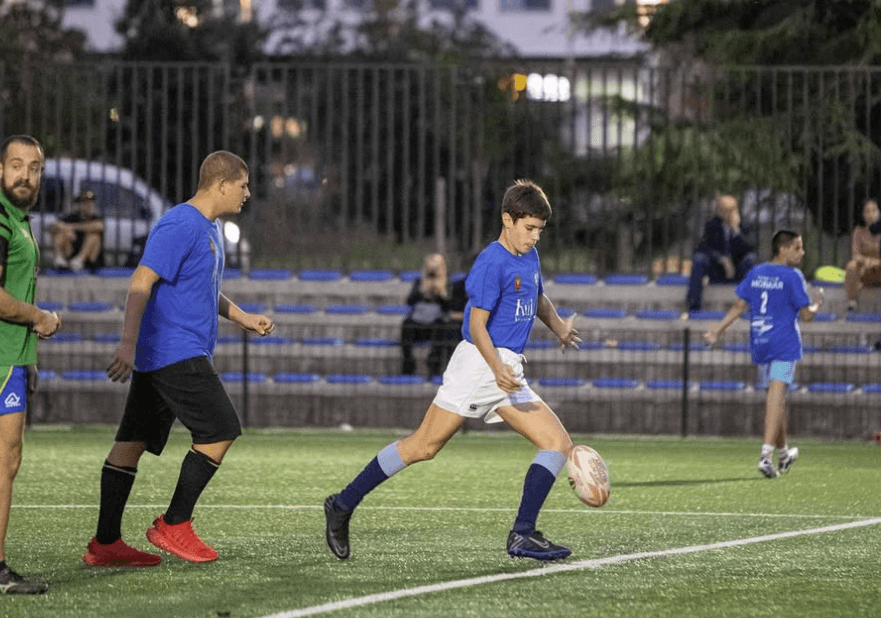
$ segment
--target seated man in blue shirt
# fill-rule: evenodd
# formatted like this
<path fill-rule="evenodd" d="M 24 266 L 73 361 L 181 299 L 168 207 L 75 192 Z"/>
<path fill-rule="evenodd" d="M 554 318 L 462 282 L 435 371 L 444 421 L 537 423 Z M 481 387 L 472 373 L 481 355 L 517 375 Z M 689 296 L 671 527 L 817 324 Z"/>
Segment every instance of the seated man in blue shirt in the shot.
<path fill-rule="evenodd" d="M 716 198 L 717 215 L 706 223 L 701 241 L 694 253 L 686 300 L 688 312 L 701 309 L 704 277 L 708 277 L 710 283 L 736 283 L 742 280 L 746 274 L 757 262 L 757 255 L 754 247 L 748 238 L 748 229 L 741 225 L 737 199 L 730 195 L 721 195 Z"/>

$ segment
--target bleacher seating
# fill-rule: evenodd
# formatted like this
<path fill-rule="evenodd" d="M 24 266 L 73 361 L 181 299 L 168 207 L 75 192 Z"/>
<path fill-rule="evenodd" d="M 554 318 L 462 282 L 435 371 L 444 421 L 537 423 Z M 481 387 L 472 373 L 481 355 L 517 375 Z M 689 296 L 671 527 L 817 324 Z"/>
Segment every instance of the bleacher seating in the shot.
<path fill-rule="evenodd" d="M 754 402 L 759 409 L 765 395 L 754 387 L 755 369 L 750 365 L 746 318 L 734 322 L 721 343 L 711 347 L 703 342 L 700 335 L 727 311 L 734 299 L 733 286 L 708 286 L 703 311 L 681 315 L 685 281 L 679 276 L 660 277 L 652 282 L 641 276 L 599 277 L 590 274 L 570 273 L 546 278 L 545 289 L 562 314 L 579 313 L 576 324 L 584 340 L 578 349 L 561 354 L 556 339 L 538 321 L 527 351 L 527 377 L 558 404 L 589 411 L 589 419 L 566 417 L 576 428 L 679 431 L 678 423 L 669 419 L 681 406 L 685 330 L 689 330 L 689 392 L 700 412 L 693 421 L 693 431 L 755 431 L 756 418 L 731 426 L 711 415 L 741 416 Z M 345 401 L 346 389 L 357 388 L 377 400 L 365 406 L 381 419 L 391 418 L 382 405 L 400 406 L 400 418 L 419 417 L 441 377 L 399 376 L 400 356 L 397 342 L 406 308 L 402 303 L 419 271 L 408 271 L 397 276 L 387 271 L 355 271 L 347 276 L 335 270 L 290 272 L 272 269 L 245 275 L 228 270 L 223 291 L 242 308 L 271 315 L 277 330 L 267 339 L 245 334 L 235 325 L 223 319 L 214 361 L 232 393 L 242 388 L 243 341 L 248 341 L 249 396 L 259 402 L 259 423 L 294 422 L 281 401 L 292 392 L 303 392 L 316 399 L 305 407 Z M 129 273 L 119 271 L 112 275 L 49 276 L 38 285 L 40 305 L 63 314 L 63 331 L 40 345 L 40 368 L 46 372 L 47 400 L 66 413 L 42 418 L 81 418 L 85 414 L 57 401 L 63 393 L 93 393 L 98 401 L 124 402 L 126 386 L 109 383 L 103 370 L 119 343 Z M 857 421 L 841 421 L 840 426 L 818 420 L 826 409 L 840 411 L 839 399 L 847 397 L 853 410 L 843 412 L 847 417 L 876 418 L 879 408 L 881 355 L 874 352 L 881 315 L 867 299 L 863 313 L 845 313 L 842 289 L 827 289 L 828 312 L 811 324 L 802 326 L 806 353 L 797 370 L 803 385 L 793 389 L 792 402 L 811 411 L 803 427 L 840 435 L 853 435 Z M 324 412 L 302 417 L 309 422 L 323 422 L 337 413 Z M 424 364 L 427 346 L 416 346 L 417 358 Z M 826 400 L 826 408 L 812 402 Z M 108 412 L 118 416 L 121 406 Z"/>

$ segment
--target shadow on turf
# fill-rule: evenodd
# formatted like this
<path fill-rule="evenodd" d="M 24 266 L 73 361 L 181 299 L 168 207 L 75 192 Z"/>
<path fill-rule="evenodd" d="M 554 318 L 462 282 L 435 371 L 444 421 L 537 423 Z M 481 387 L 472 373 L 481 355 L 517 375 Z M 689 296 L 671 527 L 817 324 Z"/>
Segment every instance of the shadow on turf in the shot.
<path fill-rule="evenodd" d="M 706 484 L 759 481 L 766 480 L 762 477 L 757 476 L 755 477 L 743 477 L 720 479 L 699 479 L 677 480 L 663 480 L 636 482 L 613 482 L 612 487 L 641 487 L 682 486 Z"/>

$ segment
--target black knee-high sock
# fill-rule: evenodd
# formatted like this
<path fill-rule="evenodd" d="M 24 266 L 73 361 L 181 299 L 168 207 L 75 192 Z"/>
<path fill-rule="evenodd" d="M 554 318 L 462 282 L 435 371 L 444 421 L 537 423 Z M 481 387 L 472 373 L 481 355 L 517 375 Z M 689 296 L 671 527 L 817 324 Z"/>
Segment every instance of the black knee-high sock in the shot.
<path fill-rule="evenodd" d="M 100 506 L 96 539 L 100 544 L 111 544 L 121 538 L 121 521 L 126 504 L 135 479 L 137 468 L 126 466 L 115 466 L 106 461 L 102 470 L 100 488 Z"/>
<path fill-rule="evenodd" d="M 175 525 L 191 519 L 196 502 L 220 465 L 206 455 L 195 450 L 191 449 L 187 454 L 182 464 L 178 483 L 171 501 L 165 515 L 165 522 L 170 525 Z"/>

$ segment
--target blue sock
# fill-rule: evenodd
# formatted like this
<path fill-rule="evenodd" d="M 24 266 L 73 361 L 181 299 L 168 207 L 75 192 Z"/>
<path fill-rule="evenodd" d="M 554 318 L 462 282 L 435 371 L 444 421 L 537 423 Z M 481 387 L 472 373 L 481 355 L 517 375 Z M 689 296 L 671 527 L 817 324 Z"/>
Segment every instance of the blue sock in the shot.
<path fill-rule="evenodd" d="M 369 492 L 402 469 L 406 467 L 397 450 L 397 441 L 387 446 L 373 459 L 367 465 L 337 497 L 334 502 L 334 507 L 345 512 L 352 512 Z"/>
<path fill-rule="evenodd" d="M 566 457 L 558 451 L 548 450 L 541 450 L 536 456 L 528 470 L 524 481 L 523 492 L 520 505 L 513 529 L 517 534 L 530 534 L 535 531 L 538 514 L 558 475 L 566 461 Z"/>

